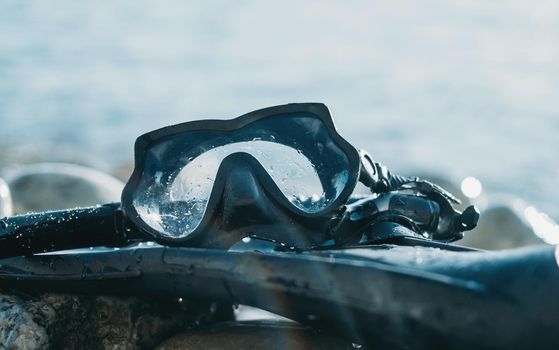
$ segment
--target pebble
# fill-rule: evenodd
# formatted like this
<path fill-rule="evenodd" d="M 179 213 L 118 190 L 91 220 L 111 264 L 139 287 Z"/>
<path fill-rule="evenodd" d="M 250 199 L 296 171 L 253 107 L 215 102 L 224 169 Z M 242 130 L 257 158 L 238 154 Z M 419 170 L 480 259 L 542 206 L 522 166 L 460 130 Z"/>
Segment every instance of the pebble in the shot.
<path fill-rule="evenodd" d="M 5 181 L 1 178 L 0 179 L 0 218 L 3 217 L 12 215 L 12 200 L 10 191 L 8 186 Z"/>
<path fill-rule="evenodd" d="M 110 175 L 94 169 L 78 165 L 63 163 L 39 163 L 20 167 L 10 172 L 6 178 L 12 194 L 13 210 L 16 214 L 31 212 L 90 206 L 120 201 L 121 193 L 124 186 L 123 182 Z"/>
<path fill-rule="evenodd" d="M 102 296 L 85 296 L 46 294 L 38 296 L 25 296 L 0 294 L 0 349 L 94 349 L 103 350 L 116 349 L 129 350 L 152 349 L 177 332 L 193 324 L 199 323 L 199 319 L 209 312 L 205 309 L 198 307 L 189 309 L 185 302 L 180 305 L 173 299 Z"/>

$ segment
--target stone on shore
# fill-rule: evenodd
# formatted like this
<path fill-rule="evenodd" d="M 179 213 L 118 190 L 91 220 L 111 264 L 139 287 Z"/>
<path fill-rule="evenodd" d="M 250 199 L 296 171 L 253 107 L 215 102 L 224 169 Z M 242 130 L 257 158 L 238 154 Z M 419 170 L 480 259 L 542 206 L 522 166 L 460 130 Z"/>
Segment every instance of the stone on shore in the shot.
<path fill-rule="evenodd" d="M 112 176 L 94 169 L 78 165 L 62 163 L 41 163 L 23 166 L 8 174 L 7 181 L 12 194 L 14 213 L 22 213 L 90 206 L 120 201 L 120 198 L 124 183 Z"/>
<path fill-rule="evenodd" d="M 0 179 L 0 218 L 3 217 L 12 215 L 12 201 L 10 191 L 8 186 L 5 181 L 1 178 Z"/>
<path fill-rule="evenodd" d="M 544 241 L 537 236 L 532 228 L 515 208 L 506 204 L 502 204 L 493 206 L 482 211 L 478 225 L 473 231 L 465 233 L 465 237 L 456 243 L 476 248 L 491 250 L 496 250 L 509 249 L 526 246 L 544 244 Z"/>
<path fill-rule="evenodd" d="M 118 349 L 129 350 L 152 349 L 174 334 L 190 326 L 209 321 L 211 305 L 188 305 L 173 299 L 138 298 L 134 297 L 127 298 L 102 296 L 84 296 L 47 294 L 36 297 L 17 295 L 8 295 L 0 294 L 0 348 L 13 349 L 96 349 L 101 350 Z"/>

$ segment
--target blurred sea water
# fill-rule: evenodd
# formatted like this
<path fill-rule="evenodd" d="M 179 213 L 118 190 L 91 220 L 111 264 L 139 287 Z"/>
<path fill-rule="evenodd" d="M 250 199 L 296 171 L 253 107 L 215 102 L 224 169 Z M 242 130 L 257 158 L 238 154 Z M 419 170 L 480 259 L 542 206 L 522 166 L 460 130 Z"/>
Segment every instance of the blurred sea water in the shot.
<path fill-rule="evenodd" d="M 559 2 L 553 0 L 534 3 L 523 1 L 330 1 L 310 2 L 206 1 L 202 2 L 168 1 L 91 2 L 7 0 L 0 2 L 0 153 L 12 163 L 28 153 L 50 161 L 68 155 L 110 172 L 123 163 L 131 162 L 135 136 L 162 126 L 200 118 L 231 118 L 261 107 L 292 102 L 315 101 L 327 103 L 341 133 L 354 144 L 365 149 L 398 173 L 435 173 L 459 181 L 468 175 L 480 179 L 487 194 L 507 193 L 519 197 L 559 220 Z"/>

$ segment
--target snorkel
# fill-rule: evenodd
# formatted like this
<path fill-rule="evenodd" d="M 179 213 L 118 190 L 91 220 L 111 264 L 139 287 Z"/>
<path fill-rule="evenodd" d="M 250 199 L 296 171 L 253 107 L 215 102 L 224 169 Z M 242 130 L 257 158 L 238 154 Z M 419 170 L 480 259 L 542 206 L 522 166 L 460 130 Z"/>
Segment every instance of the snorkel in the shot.
<path fill-rule="evenodd" d="M 322 103 L 304 103 L 272 107 L 256 111 L 231 120 L 207 120 L 190 122 L 163 128 L 140 136 L 135 143 L 135 169 L 123 191 L 121 204 L 109 204 L 90 208 L 31 214 L 2 219 L 0 223 L 0 258 L 60 250 L 101 246 L 120 247 L 144 241 L 154 241 L 165 246 L 197 247 L 227 249 L 245 237 L 261 238 L 298 249 L 307 249 L 324 245 L 333 247 L 358 243 L 375 223 L 390 221 L 403 225 L 414 238 L 447 242 L 462 238 L 462 232 L 474 228 L 479 215 L 473 206 L 461 214 L 451 206 L 458 201 L 441 188 L 424 180 L 395 176 L 363 150 L 359 152 L 338 134 L 328 110 Z M 371 189 L 371 195 L 353 203 L 351 196 L 359 180 Z"/>

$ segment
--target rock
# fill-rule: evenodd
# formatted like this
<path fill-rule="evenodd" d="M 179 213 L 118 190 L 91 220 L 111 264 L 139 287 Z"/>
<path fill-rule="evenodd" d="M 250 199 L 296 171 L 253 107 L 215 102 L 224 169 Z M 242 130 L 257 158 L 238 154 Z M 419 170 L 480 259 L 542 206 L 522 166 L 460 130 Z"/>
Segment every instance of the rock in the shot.
<path fill-rule="evenodd" d="M 134 168 L 134 163 L 132 162 L 124 162 L 112 170 L 111 173 L 119 179 L 125 182 L 128 181 L 128 180 L 133 172 Z"/>
<path fill-rule="evenodd" d="M 518 200 L 505 196 L 492 198 L 488 206 L 489 198 L 483 196 L 475 200 L 475 204 L 483 207 L 477 227 L 474 230 L 465 232 L 465 237 L 459 241 L 454 243 L 461 245 L 482 249 L 491 250 L 499 250 L 541 244 L 545 242 L 537 236 L 532 228 L 523 217 L 523 210 L 526 206 L 520 205 Z M 455 208 L 462 210 L 467 206 L 471 204 L 471 200 L 463 194 L 459 186 L 451 181 L 436 175 L 424 175 L 419 176 L 439 185 L 449 191 L 461 200 L 462 205 L 455 205 Z"/>
<path fill-rule="evenodd" d="M 82 296 L 47 294 L 36 297 L 5 295 L 0 295 L 0 348 L 19 349 L 103 349 L 151 349 L 178 331 L 206 320 L 211 314 L 209 304 L 193 305 L 188 306 L 175 300 L 159 300 L 151 298 L 129 298 L 98 296 Z"/>
<path fill-rule="evenodd" d="M 35 319 L 41 319 L 49 316 L 45 315 L 53 310 L 49 308 L 43 310 L 39 309 L 36 311 L 41 311 L 41 315 L 29 310 L 34 309 L 33 303 L 26 302 L 16 296 L 0 295 L 0 347 L 7 349 L 23 349 L 30 350 L 47 348 L 49 343 L 46 328 L 38 324 Z"/>
<path fill-rule="evenodd" d="M 12 200 L 9 188 L 8 186 L 2 178 L 0 178 L 0 218 L 3 217 L 12 215 Z"/>
<path fill-rule="evenodd" d="M 504 204 L 500 205 L 495 205 L 483 211 L 482 211 L 478 225 L 473 231 L 466 232 L 464 238 L 456 243 L 476 248 L 491 250 L 500 250 L 539 244 L 545 243 L 536 235 L 531 227 L 523 218 L 521 213 L 509 204 Z"/>
<path fill-rule="evenodd" d="M 275 322 L 232 322 L 216 324 L 208 328 L 186 331 L 172 337 L 159 346 L 156 350 L 175 350 L 204 349 L 208 350 L 227 349 L 265 349 L 269 350 L 282 349 L 319 349 L 323 350 L 336 349 L 354 349 L 353 345 L 348 341 L 328 333 L 321 332 L 292 323 Z"/>
<path fill-rule="evenodd" d="M 105 173 L 89 168 L 72 164 L 58 163 L 41 163 L 37 164 L 24 166 L 8 174 L 7 180 L 12 193 L 13 209 L 15 213 L 25 213 L 33 211 L 41 211 L 62 209 L 78 207 L 83 207 L 120 201 L 121 192 L 124 186 L 123 182 Z"/>

